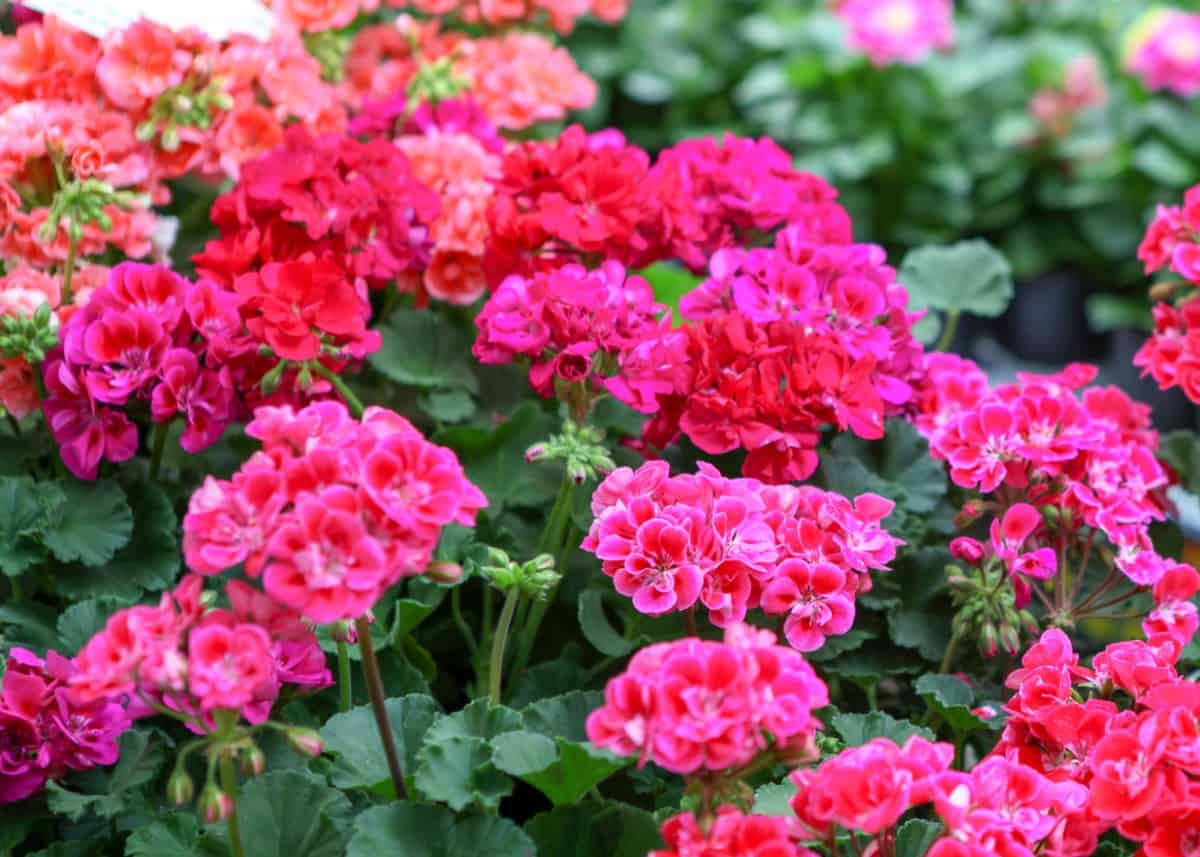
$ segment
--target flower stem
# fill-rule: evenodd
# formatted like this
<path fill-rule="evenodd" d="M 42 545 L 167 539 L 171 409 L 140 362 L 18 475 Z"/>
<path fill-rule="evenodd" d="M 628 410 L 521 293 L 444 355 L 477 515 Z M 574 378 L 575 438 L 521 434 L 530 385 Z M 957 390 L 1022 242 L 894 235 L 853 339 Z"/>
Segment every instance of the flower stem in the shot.
<path fill-rule="evenodd" d="M 474 633 L 463 616 L 461 606 L 461 586 L 455 586 L 451 592 L 451 611 L 453 621 L 460 632 L 472 656 L 477 651 L 478 645 Z"/>
<path fill-rule="evenodd" d="M 959 310 L 951 310 L 947 316 L 944 330 L 935 347 L 935 350 L 941 352 L 946 351 L 952 343 L 958 328 L 961 316 Z"/>
<path fill-rule="evenodd" d="M 157 481 L 160 473 L 161 463 L 170 426 L 171 420 L 155 423 L 152 444 L 152 454 L 149 473 L 151 481 Z"/>
<path fill-rule="evenodd" d="M 320 363 L 314 363 L 314 372 L 329 381 L 342 397 L 356 418 L 361 418 L 365 409 L 361 401 L 353 392 L 341 377 Z"/>
<path fill-rule="evenodd" d="M 512 585 L 507 594 L 501 611 L 492 645 L 489 672 L 489 696 L 493 704 L 501 703 L 504 655 L 511 623 L 520 599 L 520 588 Z"/>
<path fill-rule="evenodd" d="M 355 620 L 355 626 L 362 659 L 362 666 L 373 711 L 393 784 L 397 798 L 403 800 L 407 798 L 405 783 L 386 708 L 383 684 L 370 633 L 370 625 L 365 618 L 361 617 Z"/>
<path fill-rule="evenodd" d="M 61 306 L 68 306 L 72 304 L 73 300 L 72 282 L 77 254 L 77 242 L 73 229 L 68 226 L 68 246 L 66 260 L 64 266 L 60 302 Z"/>
<path fill-rule="evenodd" d="M 694 604 L 693 606 L 684 611 L 684 619 L 687 631 L 688 637 L 698 637 L 699 635 L 696 618 L 696 612 Z"/>
<path fill-rule="evenodd" d="M 954 629 L 940 665 L 938 672 L 942 674 L 950 673 L 949 672 L 957 652 L 958 647 L 964 634 L 964 630 L 961 626 Z"/>
<path fill-rule="evenodd" d="M 349 711 L 352 706 L 352 675 L 348 644 L 340 639 L 337 643 L 338 667 L 339 711 L 344 713 Z"/>
<path fill-rule="evenodd" d="M 221 782 L 221 789 L 229 796 L 231 803 L 231 809 L 227 821 L 231 850 L 233 857 L 245 857 L 241 839 L 239 822 L 237 813 L 236 796 L 237 785 L 232 754 L 227 752 L 222 754 L 219 765 Z"/>

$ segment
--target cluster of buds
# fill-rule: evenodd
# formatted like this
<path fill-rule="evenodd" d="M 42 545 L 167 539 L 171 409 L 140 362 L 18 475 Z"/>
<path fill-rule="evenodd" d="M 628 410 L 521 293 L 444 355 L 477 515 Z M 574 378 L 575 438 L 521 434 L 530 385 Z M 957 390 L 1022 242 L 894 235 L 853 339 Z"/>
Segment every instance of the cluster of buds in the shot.
<path fill-rule="evenodd" d="M 417 67 L 406 88 L 408 112 L 412 113 L 423 103 L 433 104 L 458 97 L 470 88 L 470 81 L 458 75 L 455 70 L 452 56 L 444 56 L 432 61 L 422 61 Z"/>
<path fill-rule="evenodd" d="M 197 809 L 207 824 L 227 819 L 233 811 L 234 797 L 230 790 L 234 785 L 229 778 L 217 775 L 228 765 L 231 778 L 234 764 L 245 778 L 261 775 L 266 768 L 266 756 L 253 739 L 254 732 L 264 728 L 273 728 L 283 733 L 292 749 L 303 756 L 315 758 L 324 750 L 320 735 L 315 730 L 270 721 L 248 729 L 238 726 L 236 713 L 227 711 L 228 717 L 217 717 L 218 728 L 215 733 L 187 744 L 179 754 L 166 786 L 167 798 L 173 805 L 181 807 L 190 804 L 196 796 L 195 784 L 187 769 L 187 757 L 199 750 L 203 750 L 207 759 L 205 783 L 199 794 Z"/>
<path fill-rule="evenodd" d="M 984 561 L 982 557 L 964 556 L 962 551 L 954 551 L 957 558 L 969 564 L 966 571 L 955 565 L 946 566 L 947 578 L 956 610 L 952 628 L 955 639 L 975 638 L 983 657 L 992 657 L 1001 649 L 1010 654 L 1020 652 L 1020 629 L 1025 628 L 1030 635 L 1035 636 L 1040 632 L 1036 620 L 1028 610 L 1017 608 L 1015 591 L 1003 562 L 994 557 Z"/>
<path fill-rule="evenodd" d="M 303 39 L 305 50 L 320 63 L 322 79 L 329 83 L 340 83 L 344 77 L 345 61 L 353 39 L 346 33 L 338 30 L 325 30 L 323 31 L 304 34 Z"/>
<path fill-rule="evenodd" d="M 556 570 L 554 557 L 548 554 L 541 554 L 525 562 L 518 562 L 511 559 L 506 552 L 498 548 L 490 547 L 487 552 L 488 556 L 485 564 L 480 567 L 479 571 L 494 587 L 503 592 L 509 592 L 515 588 L 520 594 L 536 600 L 545 598 L 562 577 Z"/>
<path fill-rule="evenodd" d="M 567 419 L 564 424 L 562 433 L 550 437 L 547 441 L 536 444 L 526 451 L 526 460 L 531 463 L 539 461 L 564 461 L 568 475 L 573 482 L 578 485 L 605 475 L 615 469 L 615 464 L 603 442 L 604 436 L 602 431 L 592 426 Z"/>
<path fill-rule="evenodd" d="M 7 359 L 23 358 L 32 365 L 37 365 L 44 361 L 46 353 L 58 345 L 58 320 L 48 304 L 43 302 L 32 315 L 8 315 L 0 316 L 0 359 Z"/>
<path fill-rule="evenodd" d="M 234 103 L 232 97 L 225 92 L 221 80 L 203 80 L 189 77 L 183 82 L 164 91 L 153 103 L 146 119 L 139 123 L 135 131 L 136 138 L 142 142 L 149 142 L 157 138 L 162 149 L 169 152 L 177 151 L 182 142 L 180 128 L 210 129 L 217 113 L 230 110 Z"/>
<path fill-rule="evenodd" d="M 62 225 L 66 226 L 68 237 L 75 242 L 82 241 L 84 225 L 94 224 L 106 232 L 113 228 L 112 220 L 105 210 L 109 206 L 116 206 L 126 210 L 149 207 L 149 200 L 146 195 L 126 190 L 116 190 L 109 184 L 94 178 L 83 177 L 77 168 L 74 179 L 68 181 L 61 167 L 61 162 L 56 159 L 56 168 L 59 172 L 59 187 L 50 206 L 46 221 L 41 225 L 40 238 L 50 244 Z M 76 158 L 72 162 L 77 164 L 80 159 Z"/>

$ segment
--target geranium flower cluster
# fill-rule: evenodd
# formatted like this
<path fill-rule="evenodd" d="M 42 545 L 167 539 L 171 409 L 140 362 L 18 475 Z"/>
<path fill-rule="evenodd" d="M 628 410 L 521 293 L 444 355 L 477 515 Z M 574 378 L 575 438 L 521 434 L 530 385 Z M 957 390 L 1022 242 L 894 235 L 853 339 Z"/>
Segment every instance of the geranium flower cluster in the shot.
<path fill-rule="evenodd" d="M 238 184 L 214 203 L 211 217 L 221 233 L 195 259 L 198 271 L 222 283 L 232 284 L 236 277 L 269 264 L 312 258 L 329 265 L 360 287 L 382 287 L 405 272 L 424 269 L 433 249 L 429 230 L 439 211 L 438 195 L 415 178 L 409 161 L 399 149 L 382 139 L 364 143 L 341 135 L 312 136 L 301 127 L 289 128 L 281 146 L 243 166 Z"/>
<path fill-rule="evenodd" d="M 1050 137 L 1061 137 L 1070 132 L 1078 115 L 1087 110 L 1104 105 L 1109 97 L 1097 58 L 1091 54 L 1083 54 L 1070 61 L 1065 68 L 1061 85 L 1041 88 L 1030 98 L 1029 113 L 1042 127 L 1044 134 Z"/>
<path fill-rule="evenodd" d="M 284 124 L 299 123 L 317 131 L 338 132 L 345 126 L 345 111 L 334 88 L 322 80 L 320 63 L 306 51 L 299 37 L 282 31 L 266 42 L 239 35 L 219 44 L 194 29 L 177 33 L 145 18 L 97 40 L 49 16 L 21 26 L 14 36 L 0 36 L 0 109 L 19 103 L 42 124 L 45 111 L 73 113 L 83 129 L 100 123 L 104 133 L 93 137 L 107 163 L 120 164 L 134 154 L 143 179 L 153 184 L 156 201 L 164 202 L 168 191 L 160 181 L 195 171 L 204 175 L 238 177 L 238 164 L 274 147 L 282 138 Z M 120 168 L 106 171 L 120 177 Z"/>
<path fill-rule="evenodd" d="M 497 28 L 512 24 L 536 21 L 544 17 L 558 33 L 569 34 L 579 18 L 590 14 L 607 23 L 616 23 L 624 17 L 628 8 L 628 0 L 514 0 L 504 3 L 496 3 L 485 0 L 409 0 L 392 3 L 401 6 L 409 5 L 422 13 L 433 15 L 453 16 L 472 24 L 482 23 Z"/>
<path fill-rule="evenodd" d="M 934 392 L 926 390 L 916 397 L 922 409 L 915 422 L 928 436 L 933 457 L 947 463 L 954 484 L 997 497 L 1003 509 L 1022 499 L 1039 508 L 1054 507 L 1062 531 L 1057 537 L 1076 543 L 1084 526 L 1104 534 L 1117 549 L 1116 565 L 1138 585 L 1152 585 L 1169 564 L 1153 551 L 1147 530 L 1151 523 L 1164 518 L 1166 475 L 1155 456 L 1159 439 L 1150 427 L 1149 410 L 1114 387 L 1095 387 L 1076 393 L 1095 377 L 1095 367 L 1074 364 L 1056 376 L 1021 374 L 1016 382 L 985 391 L 969 371 L 959 384 Z M 935 386 L 958 362 L 937 360 L 927 382 Z"/>
<path fill-rule="evenodd" d="M 1146 87 L 1152 90 L 1168 90 L 1186 98 L 1200 92 L 1200 15 L 1174 8 L 1157 7 L 1150 10 L 1138 21 L 1127 36 L 1125 48 L 1125 67 L 1140 77 Z"/>
<path fill-rule="evenodd" d="M 82 701 L 71 692 L 71 682 L 77 671 L 72 661 L 51 650 L 44 659 L 23 648 L 15 647 L 8 652 L 6 671 L 0 683 L 0 805 L 19 801 L 39 790 L 49 780 L 59 779 L 70 771 L 114 764 L 119 754 L 118 739 L 131 725 L 123 705 L 106 699 Z"/>
<path fill-rule="evenodd" d="M 832 427 L 871 439 L 882 437 L 886 416 L 900 413 L 913 396 L 911 382 L 920 369 L 922 349 L 910 331 L 917 317 L 907 311 L 907 294 L 877 246 L 851 244 L 829 245 L 811 243 L 806 224 L 794 224 L 779 232 L 773 248 L 719 251 L 712 259 L 709 279 L 681 301 L 680 312 L 694 323 L 634 352 L 624 373 L 632 388 L 660 388 L 653 401 L 629 394 L 620 397 L 636 410 L 655 415 L 645 430 L 646 441 L 661 449 L 682 433 L 703 451 L 714 455 L 745 448 L 744 474 L 770 482 L 804 480 L 819 465 L 816 450 L 823 428 Z"/>
<path fill-rule="evenodd" d="M 1191 401 L 1200 403 L 1200 295 L 1196 291 L 1200 284 L 1200 242 L 1196 239 L 1200 230 L 1200 185 L 1187 190 L 1181 206 L 1159 206 L 1138 251 L 1138 257 L 1143 263 L 1147 274 L 1167 270 L 1179 275 L 1183 281 L 1167 282 L 1153 288 L 1151 293 L 1158 301 L 1154 307 L 1155 331 L 1135 356 L 1134 363 L 1153 378 L 1162 389 L 1180 388 Z"/>
<path fill-rule="evenodd" d="M 622 364 L 634 348 L 670 330 L 670 315 L 668 309 L 655 301 L 649 284 L 640 276 L 629 276 L 619 263 L 610 261 L 591 271 L 575 263 L 528 276 L 511 275 L 495 290 L 475 320 L 480 332 L 471 351 L 484 364 L 505 364 L 522 357 L 530 359 L 530 384 L 542 397 L 552 396 L 556 383 L 588 385 L 586 392 L 608 387 L 626 393 L 627 382 L 620 374 Z"/>
<path fill-rule="evenodd" d="M 749 610 L 760 606 L 767 614 L 787 616 L 782 627 L 789 644 L 802 651 L 817 650 L 828 636 L 846 633 L 854 622 L 856 594 L 871 589 L 869 571 L 886 569 L 901 542 L 880 526 L 895 504 L 870 493 L 851 500 L 813 487 L 769 486 L 750 479 L 727 479 L 703 462 L 696 474 L 670 476 L 667 463 L 653 460 L 635 470 L 620 467 L 607 476 L 592 496 L 594 520 L 581 548 L 597 555 L 618 592 L 631 598 L 635 609 L 652 616 L 704 606 L 712 623 L 722 628 L 741 621 Z"/>
<path fill-rule="evenodd" d="M 953 0 L 831 0 L 835 13 L 847 25 L 849 46 L 852 50 L 866 54 L 875 66 L 884 66 L 898 63 L 919 64 L 935 51 L 949 50 L 954 44 Z"/>
<path fill-rule="evenodd" d="M 784 817 L 759 815 L 745 815 L 736 807 L 727 805 L 719 808 L 707 831 L 703 830 L 693 813 L 684 813 L 670 818 L 663 824 L 661 833 L 667 848 L 650 852 L 649 857 L 764 857 L 816 857 L 815 853 L 797 844 L 794 821 Z"/>
<path fill-rule="evenodd" d="M 736 771 L 769 750 L 782 760 L 799 761 L 815 757 L 814 734 L 819 724 L 811 712 L 829 703 L 826 686 L 798 652 L 776 645 L 773 633 L 735 623 L 727 629 L 723 643 L 690 638 L 644 647 L 631 660 L 626 670 L 606 684 L 604 705 L 590 714 L 586 727 L 590 742 L 623 755 L 638 755 L 641 763 L 651 761 L 670 771 L 683 775 L 716 772 L 736 776 Z"/>
<path fill-rule="evenodd" d="M 312 630 L 296 614 L 267 599 L 239 581 L 232 581 L 225 587 L 231 608 L 207 609 L 202 577 L 190 573 L 155 606 L 142 605 L 120 610 L 84 646 L 75 659 L 75 671 L 67 681 L 73 697 L 87 704 L 119 702 L 132 717 L 145 717 L 168 708 L 182 716 L 194 732 L 212 732 L 216 711 L 232 711 L 252 724 L 266 721 L 283 684 L 316 691 L 333 683 L 323 653 Z"/>
<path fill-rule="evenodd" d="M 262 270 L 240 276 L 232 289 L 207 280 L 192 282 L 163 267 L 127 262 L 113 268 L 104 286 L 93 291 L 87 304 L 73 313 L 61 332 L 62 346 L 50 352 L 42 369 L 47 396 L 42 407 L 65 464 L 80 478 L 94 479 L 102 460 L 121 462 L 136 454 L 139 430 L 126 411 L 134 402 L 148 402 L 152 421 L 160 424 L 180 417 L 186 426 L 179 442 L 187 452 L 200 452 L 216 441 L 231 422 L 245 417 L 254 404 L 263 400 L 262 379 L 274 371 L 280 398 L 302 398 L 318 390 L 298 388 L 295 370 L 282 385 L 284 364 L 277 359 L 308 361 L 320 358 L 338 369 L 378 347 L 378 334 L 365 329 L 369 308 L 338 267 L 327 261 L 302 261 L 267 264 Z M 269 347 L 276 357 L 266 358 L 260 349 Z"/>
<path fill-rule="evenodd" d="M 500 128 L 517 132 L 540 122 L 562 120 L 569 111 L 589 108 L 596 98 L 596 83 L 580 70 L 568 52 L 540 34 L 513 30 L 501 34 L 472 39 L 462 33 L 442 30 L 439 20 L 417 21 L 402 15 L 395 26 L 382 25 L 363 27 L 353 38 L 345 62 L 345 79 L 341 85 L 342 99 L 354 108 L 368 108 L 371 102 L 407 102 L 414 94 L 409 91 L 421 73 L 439 63 L 448 64 L 437 72 L 459 81 L 488 117 Z"/>
<path fill-rule="evenodd" d="M 384 408 L 368 407 L 361 421 L 353 419 L 340 402 L 320 402 L 297 411 L 289 406 L 259 408 L 245 430 L 263 445 L 229 481 L 209 477 L 193 495 L 183 523 L 185 559 L 190 570 L 210 576 L 240 565 L 253 580 L 261 577 L 266 594 L 314 622 L 331 622 L 364 616 L 386 589 L 404 577 L 421 574 L 428 568 L 443 527 L 451 523 L 472 526 L 477 511 L 487 506 L 483 493 L 467 480 L 454 453 L 427 441 L 407 420 Z"/>
<path fill-rule="evenodd" d="M 1098 838 L 1111 828 L 1139 844 L 1148 857 L 1184 856 L 1200 834 L 1200 814 L 1196 807 L 1196 721 L 1200 708 L 1200 686 L 1179 676 L 1174 666 L 1182 647 L 1178 638 L 1154 633 L 1149 641 L 1115 642 L 1094 658 L 1090 669 L 1081 665 L 1066 635 L 1056 629 L 1047 632 L 1024 656 L 1021 667 L 1009 676 L 1006 684 L 1015 691 L 1006 709 L 1010 714 L 995 754 L 1033 770 L 1058 783 L 1078 788 L 1085 796 L 1067 817 L 1062 838 L 1073 854 L 1093 854 Z M 1188 568 L 1188 588 L 1193 594 L 1200 578 Z"/>

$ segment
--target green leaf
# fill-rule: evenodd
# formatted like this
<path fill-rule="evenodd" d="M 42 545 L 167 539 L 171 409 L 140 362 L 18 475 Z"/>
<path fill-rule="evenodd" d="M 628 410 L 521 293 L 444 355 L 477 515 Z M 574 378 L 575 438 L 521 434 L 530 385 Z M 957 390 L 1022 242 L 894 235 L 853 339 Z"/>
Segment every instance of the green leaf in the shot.
<path fill-rule="evenodd" d="M 954 311 L 989 317 L 998 317 L 1005 311 L 1013 296 L 1012 272 L 1007 260 L 986 241 L 975 239 L 950 245 L 919 247 L 909 252 L 901 264 L 897 277 L 909 292 L 911 309 L 932 309 L 950 312 Z"/>
<path fill-rule="evenodd" d="M 87 567 L 97 567 L 111 560 L 118 550 L 129 542 L 133 527 L 133 513 L 120 486 L 110 481 L 85 482 L 81 481 L 69 481 L 61 484 L 66 497 L 57 525 L 43 534 L 44 543 L 58 559 L 64 562 L 80 562 Z"/>
<path fill-rule="evenodd" d="M 601 653 L 610 657 L 621 657 L 629 653 L 635 646 L 634 642 L 627 639 L 612 626 L 603 606 L 607 593 L 601 590 L 592 589 L 583 592 L 579 598 L 578 609 L 578 620 L 585 638 Z"/>
<path fill-rule="evenodd" d="M 472 370 L 470 343 L 462 332 L 441 314 L 428 310 L 396 309 L 380 329 L 383 339 L 382 348 L 368 358 L 371 364 L 390 379 L 399 383 L 431 390 L 460 390 L 476 392 L 479 384 Z"/>
<path fill-rule="evenodd" d="M 342 793 L 299 771 L 284 770 L 272 772 L 250 779 L 240 787 L 237 799 L 244 853 L 258 857 L 340 857 L 345 853 L 346 837 L 343 827 L 351 811 L 350 803 Z"/>
<path fill-rule="evenodd" d="M 896 830 L 894 857 L 923 857 L 944 831 L 944 826 L 940 823 L 922 819 L 909 819 Z"/>
<path fill-rule="evenodd" d="M 658 824 L 650 813 L 623 803 L 590 801 L 572 806 L 562 806 L 536 816 L 527 823 L 526 830 L 536 843 L 538 856 L 543 857 L 644 857 L 649 852 L 663 846 Z"/>
<path fill-rule="evenodd" d="M 497 808 L 501 799 L 511 793 L 513 785 L 512 780 L 496 768 L 492 761 L 492 748 L 487 740 L 473 736 L 457 735 L 432 740 L 432 735 L 427 735 L 427 742 L 417 755 L 418 764 L 414 777 L 414 783 L 422 795 L 431 800 L 445 803 L 458 812 L 473 804 L 492 811 Z"/>
<path fill-rule="evenodd" d="M 0 477 L 0 572 L 10 576 L 19 575 L 30 566 L 44 559 L 45 553 L 40 544 L 41 539 L 54 524 L 65 500 L 62 489 L 50 483 L 39 483 L 27 477 Z"/>
<path fill-rule="evenodd" d="M 895 609 L 888 613 L 888 624 L 891 640 L 898 645 L 917 650 L 924 659 L 938 663 L 944 654 L 951 637 L 950 617 L 940 613 L 918 610 Z"/>
<path fill-rule="evenodd" d="M 530 446 L 547 438 L 556 430 L 555 421 L 534 402 L 525 402 L 514 411 L 507 421 L 492 429 L 474 426 L 450 428 L 436 433 L 435 442 L 449 446 L 457 452 L 469 478 L 489 497 L 488 515 L 497 515 L 507 506 L 538 507 L 546 505 L 557 492 L 561 472 L 554 468 L 527 463 L 523 455 Z"/>
<path fill-rule="evenodd" d="M 586 721 L 591 712 L 603 705 L 603 693 L 599 691 L 583 691 L 577 690 L 551 698 L 540 700 L 524 709 L 522 713 L 526 729 L 553 738 L 559 738 L 578 743 L 587 742 Z"/>
<path fill-rule="evenodd" d="M 885 712 L 874 711 L 869 713 L 841 713 L 832 718 L 831 725 L 841 736 L 848 747 L 860 746 L 875 738 L 883 737 L 891 740 L 898 745 L 902 745 L 910 736 L 919 735 L 934 741 L 935 735 L 931 731 L 905 720 L 896 720 Z"/>
<path fill-rule="evenodd" d="M 494 705 L 488 698 L 480 698 L 473 701 L 460 711 L 442 717 L 433 724 L 426 737 L 426 742 L 434 742 L 453 737 L 472 737 L 489 740 L 501 734 L 522 729 L 524 721 L 519 713 L 503 705 Z"/>
<path fill-rule="evenodd" d="M 8 855 L 27 838 L 37 819 L 33 812 L 7 812 L 0 814 L 0 854 Z"/>
<path fill-rule="evenodd" d="M 48 805 L 52 811 L 76 822 L 88 814 L 109 819 L 125 811 L 129 803 L 138 793 L 140 788 L 155 778 L 165 762 L 165 753 L 160 743 L 152 740 L 149 733 L 141 730 L 131 730 L 122 735 L 119 742 L 120 756 L 116 765 L 108 775 L 97 771 L 89 773 L 92 787 L 85 793 L 70 791 L 54 782 L 47 783 Z"/>
<path fill-rule="evenodd" d="M 128 486 L 126 492 L 134 517 L 132 538 L 109 562 L 97 569 L 71 565 L 56 572 L 55 583 L 61 593 L 75 600 L 94 597 L 128 603 L 135 601 L 145 592 L 161 591 L 174 583 L 181 564 L 178 540 L 178 521 L 170 502 L 161 487 L 151 482 L 137 482 Z"/>
<path fill-rule="evenodd" d="M 1158 455 L 1179 475 L 1182 487 L 1194 494 L 1200 493 L 1200 438 L 1190 430 L 1180 430 L 1164 434 Z"/>
<path fill-rule="evenodd" d="M 682 297 L 696 288 L 702 280 L 679 265 L 666 262 L 661 262 L 652 265 L 639 272 L 650 284 L 656 300 L 670 308 L 677 325 L 680 321 L 679 304 Z"/>
<path fill-rule="evenodd" d="M 790 802 L 796 793 L 796 786 L 789 778 L 779 783 L 770 783 L 758 788 L 755 793 L 755 800 L 752 811 L 755 814 L 788 817 L 794 815 Z"/>
<path fill-rule="evenodd" d="M 877 638 L 877 634 L 863 629 L 855 628 L 845 634 L 828 638 L 819 650 L 806 654 L 807 659 L 812 662 L 819 663 L 831 660 L 845 653 L 851 652 L 859 648 L 869 640 Z"/>
<path fill-rule="evenodd" d="M 0 629 L 4 630 L 3 638 L 6 645 L 21 645 L 40 653 L 59 644 L 55 627 L 56 612 L 44 604 L 28 602 L 22 604 L 0 605 Z"/>
<path fill-rule="evenodd" d="M 422 393 L 418 400 L 418 406 L 434 420 L 444 423 L 456 423 L 469 419 L 476 411 L 476 404 L 470 393 L 460 389 L 436 390 Z"/>
<path fill-rule="evenodd" d="M 539 789 L 556 805 L 575 804 L 595 786 L 633 761 L 588 744 L 530 732 L 511 732 L 493 738 L 493 763 L 500 770 L 517 777 Z"/>
<path fill-rule="evenodd" d="M 386 783 L 390 789 L 390 776 L 370 706 L 362 706 L 332 717 L 320 731 L 326 750 L 335 756 L 329 779 L 338 788 L 349 789 L 364 788 L 373 789 Z M 417 764 L 416 758 L 429 727 L 442 715 L 437 702 L 428 696 L 414 694 L 387 700 L 385 706 L 405 775 L 410 778 Z"/>
<path fill-rule="evenodd" d="M 914 688 L 926 701 L 928 705 L 942 717 L 956 735 L 965 735 L 988 727 L 987 723 L 971 713 L 970 707 L 974 699 L 974 693 L 966 683 L 954 676 L 939 674 L 927 674 L 918 679 Z"/>
<path fill-rule="evenodd" d="M 1186 187 L 1194 181 L 1194 168 L 1192 162 L 1161 141 L 1152 139 L 1137 146 L 1134 152 L 1133 164 L 1136 169 L 1163 185 L 1179 188 Z"/>
<path fill-rule="evenodd" d="M 417 804 L 404 801 L 371 808 L 360 814 L 356 820 L 346 857 L 378 857 L 383 854 L 392 857 L 534 857 L 535 847 L 527 835 L 507 819 L 487 816 L 475 816 L 458 821 L 443 807 Z"/>
<path fill-rule="evenodd" d="M 99 631 L 103 628 L 110 612 L 93 599 L 71 605 L 60 616 L 57 623 L 59 650 L 64 655 L 73 656 Z"/>
<path fill-rule="evenodd" d="M 409 584 L 409 596 L 397 599 L 395 623 L 389 635 L 394 640 L 406 636 L 421 624 L 443 601 L 447 593 L 448 589 L 421 578 L 413 578 Z"/>
<path fill-rule="evenodd" d="M 197 853 L 196 843 L 199 836 L 199 825 L 195 813 L 186 811 L 174 813 L 161 820 L 135 830 L 126 841 L 125 853 L 126 857 L 191 857 Z"/>

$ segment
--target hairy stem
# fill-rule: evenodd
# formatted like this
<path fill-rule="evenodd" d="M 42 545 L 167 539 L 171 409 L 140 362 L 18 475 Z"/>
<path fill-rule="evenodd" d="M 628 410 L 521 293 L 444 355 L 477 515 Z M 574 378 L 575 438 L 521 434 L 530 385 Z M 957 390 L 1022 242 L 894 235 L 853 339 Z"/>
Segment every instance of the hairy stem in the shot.
<path fill-rule="evenodd" d="M 227 752 L 222 754 L 219 765 L 221 784 L 221 789 L 229 796 L 231 803 L 231 809 L 227 821 L 230 846 L 233 857 L 245 857 L 241 839 L 236 797 L 237 784 L 232 753 Z"/>
<path fill-rule="evenodd" d="M 339 711 L 343 713 L 350 711 L 352 704 L 352 675 L 348 644 L 342 640 L 337 640 L 338 668 Z"/>
<path fill-rule="evenodd" d="M 169 430 L 172 420 L 167 420 L 162 422 L 155 423 L 152 442 L 152 449 L 149 476 L 152 481 L 157 481 L 160 473 L 162 459 Z"/>
<path fill-rule="evenodd" d="M 961 315 L 958 310 L 951 310 L 947 315 L 944 329 L 934 349 L 940 352 L 946 351 L 952 343 L 960 323 Z"/>
<path fill-rule="evenodd" d="M 329 381 L 341 396 L 356 418 L 361 418 L 365 410 L 364 406 L 361 401 L 353 392 L 342 378 L 322 364 L 314 363 L 314 373 Z"/>
<path fill-rule="evenodd" d="M 489 696 L 493 704 L 500 704 L 502 691 L 504 654 L 513 617 L 520 599 L 520 589 L 516 586 L 512 586 L 507 593 L 493 639 L 489 669 Z"/>
<path fill-rule="evenodd" d="M 355 626 L 362 659 L 362 667 L 378 731 L 380 736 L 392 781 L 397 798 L 403 800 L 408 798 L 404 778 L 386 709 L 384 689 L 377 659 L 370 634 L 370 626 L 366 618 L 361 617 L 355 620 Z"/>

